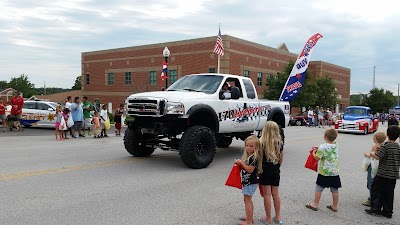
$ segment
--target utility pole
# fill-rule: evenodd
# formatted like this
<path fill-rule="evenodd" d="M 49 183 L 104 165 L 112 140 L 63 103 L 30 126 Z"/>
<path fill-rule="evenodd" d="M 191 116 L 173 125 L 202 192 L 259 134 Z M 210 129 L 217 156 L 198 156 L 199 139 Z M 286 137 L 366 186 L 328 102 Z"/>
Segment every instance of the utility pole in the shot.
<path fill-rule="evenodd" d="M 362 92 L 358 92 L 360 95 L 360 106 L 362 104 L 363 96 Z"/>
<path fill-rule="evenodd" d="M 397 86 L 397 106 L 400 106 L 400 83 L 398 83 Z"/>
<path fill-rule="evenodd" d="M 375 66 L 373 66 L 373 90 L 375 87 Z"/>

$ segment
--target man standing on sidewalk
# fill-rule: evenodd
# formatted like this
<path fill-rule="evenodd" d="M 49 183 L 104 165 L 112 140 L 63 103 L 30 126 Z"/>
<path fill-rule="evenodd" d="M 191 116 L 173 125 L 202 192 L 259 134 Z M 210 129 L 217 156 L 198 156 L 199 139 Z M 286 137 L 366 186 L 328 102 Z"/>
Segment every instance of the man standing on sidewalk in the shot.
<path fill-rule="evenodd" d="M 75 133 L 75 131 L 78 131 L 79 135 L 79 137 L 85 137 L 81 132 L 84 119 L 83 115 L 83 111 L 82 104 L 79 99 L 79 97 L 75 97 L 75 101 L 71 104 L 72 112 L 71 112 L 74 123 L 74 125 L 72 128 L 72 138 L 76 138 Z"/>
<path fill-rule="evenodd" d="M 16 91 L 10 101 L 10 105 L 12 106 L 11 111 L 10 113 L 14 120 L 13 121 L 11 120 L 10 119 L 9 124 L 10 132 L 14 126 L 14 122 L 20 120 L 22 116 L 22 108 L 24 105 L 24 101 L 22 97 L 20 96 L 20 92 Z"/>
<path fill-rule="evenodd" d="M 88 136 L 91 136 L 91 127 L 92 117 L 90 113 L 93 109 L 94 110 L 93 104 L 91 102 L 87 101 L 87 97 L 85 96 L 84 95 L 82 102 L 83 114 L 84 118 L 84 122 L 82 132 L 83 130 L 83 135 L 85 135 L 85 129 L 88 130 Z"/>

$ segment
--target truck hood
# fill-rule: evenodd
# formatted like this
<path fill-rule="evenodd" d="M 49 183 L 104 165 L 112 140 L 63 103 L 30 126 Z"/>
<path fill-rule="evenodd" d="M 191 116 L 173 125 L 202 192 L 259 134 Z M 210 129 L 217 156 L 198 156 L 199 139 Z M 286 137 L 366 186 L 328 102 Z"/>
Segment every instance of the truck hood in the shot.
<path fill-rule="evenodd" d="M 343 114 L 343 119 L 346 120 L 354 121 L 359 120 L 370 118 L 370 117 L 365 115 L 349 114 L 345 114 L 344 116 Z"/>
<path fill-rule="evenodd" d="M 155 92 L 146 92 L 134 94 L 131 95 L 127 98 L 136 98 L 140 97 L 147 98 L 145 97 L 156 98 L 164 98 L 168 100 L 168 101 L 175 102 L 190 101 L 191 99 L 196 100 L 208 98 L 213 95 L 211 94 L 207 94 L 203 92 L 185 91 L 157 91 Z"/>

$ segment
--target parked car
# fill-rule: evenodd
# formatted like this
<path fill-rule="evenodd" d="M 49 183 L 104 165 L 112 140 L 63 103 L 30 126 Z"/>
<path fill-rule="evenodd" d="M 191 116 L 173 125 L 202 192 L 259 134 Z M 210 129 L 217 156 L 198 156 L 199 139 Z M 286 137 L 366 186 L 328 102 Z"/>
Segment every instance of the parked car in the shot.
<path fill-rule="evenodd" d="M 55 112 L 56 108 L 59 104 L 54 102 L 42 101 L 25 101 L 22 109 L 22 113 L 21 124 L 26 127 L 33 126 L 47 126 L 54 127 L 55 123 Z M 12 106 L 8 106 L 6 112 L 7 116 L 10 112 Z"/>
<path fill-rule="evenodd" d="M 307 125 L 308 117 L 308 116 L 307 112 L 302 112 L 304 113 L 301 113 L 295 116 L 291 116 L 290 121 L 290 125 L 293 126 L 300 126 Z"/>

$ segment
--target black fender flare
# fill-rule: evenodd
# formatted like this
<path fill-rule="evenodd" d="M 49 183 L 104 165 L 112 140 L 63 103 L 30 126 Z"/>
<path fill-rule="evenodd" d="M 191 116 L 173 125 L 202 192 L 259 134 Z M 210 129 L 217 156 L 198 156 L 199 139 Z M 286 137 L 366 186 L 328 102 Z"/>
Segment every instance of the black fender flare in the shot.
<path fill-rule="evenodd" d="M 282 109 L 278 107 L 276 107 L 271 109 L 268 115 L 268 119 L 267 119 L 268 121 L 272 120 L 274 116 L 278 115 L 282 116 L 281 117 L 280 121 L 274 121 L 283 128 L 287 127 L 286 126 L 285 122 L 285 118 L 284 113 Z"/>
<path fill-rule="evenodd" d="M 215 130 L 212 130 L 216 133 L 218 133 L 219 129 L 219 120 L 216 112 L 211 106 L 204 104 L 200 104 L 193 105 L 187 112 L 186 116 L 189 117 L 195 113 L 204 112 L 208 113 L 212 115 L 212 120 L 214 121 L 215 125 Z"/>

